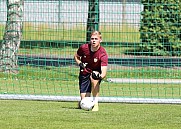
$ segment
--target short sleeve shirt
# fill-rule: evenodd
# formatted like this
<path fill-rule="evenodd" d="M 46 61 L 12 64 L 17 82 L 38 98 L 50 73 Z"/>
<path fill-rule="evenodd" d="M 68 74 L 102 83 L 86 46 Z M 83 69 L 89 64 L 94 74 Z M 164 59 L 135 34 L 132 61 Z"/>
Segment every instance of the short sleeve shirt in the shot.
<path fill-rule="evenodd" d="M 81 58 L 81 62 L 84 63 L 88 64 L 86 66 L 86 70 L 89 74 L 92 71 L 97 71 L 101 72 L 101 66 L 107 66 L 108 64 L 108 55 L 105 49 L 101 46 L 100 47 L 97 51 L 93 52 L 91 50 L 91 45 L 89 44 L 85 44 L 81 45 L 77 52 L 78 56 L 82 57 Z M 85 73 L 85 70 L 84 71 Z"/>

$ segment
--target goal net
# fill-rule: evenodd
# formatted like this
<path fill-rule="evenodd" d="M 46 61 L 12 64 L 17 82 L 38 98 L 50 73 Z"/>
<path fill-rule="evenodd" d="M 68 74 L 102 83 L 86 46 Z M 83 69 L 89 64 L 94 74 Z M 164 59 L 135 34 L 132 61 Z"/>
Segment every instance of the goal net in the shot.
<path fill-rule="evenodd" d="M 78 78 L 79 68 L 74 61 L 73 57 L 80 45 L 87 42 L 86 39 L 88 18 L 88 14 L 93 13 L 99 15 L 98 26 L 97 26 L 103 37 L 103 41 L 101 45 L 105 47 L 109 57 L 109 64 L 106 78 L 101 82 L 99 102 L 117 102 L 140 103 L 181 103 L 181 59 L 178 55 L 174 56 L 170 55 L 163 56 L 151 54 L 156 51 L 147 52 L 139 50 L 142 39 L 145 35 L 140 35 L 143 33 L 139 30 L 145 28 L 141 26 L 143 21 L 145 5 L 138 0 L 127 1 L 107 0 L 93 0 L 99 5 L 95 11 L 91 12 L 90 7 L 91 1 L 85 0 L 79 1 L 49 0 L 24 0 L 23 21 L 23 35 L 18 53 L 18 74 L 7 74 L 0 71 L 0 99 L 12 99 L 66 101 L 80 101 L 79 93 Z M 0 1 L 0 14 L 1 18 L 0 23 L 0 37 L 2 43 L 7 17 L 7 10 L 6 1 Z M 176 23 L 179 29 L 180 27 L 179 19 Z M 145 42 L 151 41 L 153 39 L 149 38 Z M 177 53 L 180 53 L 180 49 L 176 49 Z M 179 45 L 181 38 L 177 44 L 171 44 L 174 45 Z M 179 34 L 176 31 L 173 35 Z M 166 40 L 162 39 L 162 43 Z M 166 34 L 166 32 L 161 33 Z"/>

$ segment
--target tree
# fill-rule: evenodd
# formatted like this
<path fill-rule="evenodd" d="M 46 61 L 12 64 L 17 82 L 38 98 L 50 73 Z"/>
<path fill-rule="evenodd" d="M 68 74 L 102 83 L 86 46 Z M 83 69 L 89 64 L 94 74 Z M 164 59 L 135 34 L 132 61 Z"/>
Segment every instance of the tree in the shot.
<path fill-rule="evenodd" d="M 23 24 L 22 20 L 23 16 L 23 7 L 24 0 L 7 0 L 7 18 L 3 40 L 0 44 L 0 71 L 3 72 L 8 73 L 12 73 L 17 74 L 18 72 L 18 60 L 17 53 L 19 49 L 22 36 L 22 28 Z"/>
<path fill-rule="evenodd" d="M 154 55 L 165 56 L 165 55 L 170 56 L 181 56 L 181 23 L 181 7 L 180 0 L 141 0 L 142 4 L 144 5 L 144 9 L 142 13 L 142 17 L 140 31 L 140 35 L 142 42 L 140 45 L 140 53 L 145 53 L 150 55 Z"/>

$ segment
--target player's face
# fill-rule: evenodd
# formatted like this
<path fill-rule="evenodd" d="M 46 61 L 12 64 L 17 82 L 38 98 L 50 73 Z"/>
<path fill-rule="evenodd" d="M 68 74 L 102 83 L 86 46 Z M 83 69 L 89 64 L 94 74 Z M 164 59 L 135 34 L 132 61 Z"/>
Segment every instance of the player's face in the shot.
<path fill-rule="evenodd" d="M 100 46 L 101 40 L 102 42 L 101 38 L 97 35 L 92 35 L 91 38 L 91 43 L 92 47 L 96 47 Z"/>

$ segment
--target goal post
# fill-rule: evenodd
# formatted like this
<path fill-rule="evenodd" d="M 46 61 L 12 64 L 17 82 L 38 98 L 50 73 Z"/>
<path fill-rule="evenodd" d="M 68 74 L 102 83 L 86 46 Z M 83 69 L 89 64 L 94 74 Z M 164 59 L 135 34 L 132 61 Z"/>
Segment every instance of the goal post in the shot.
<path fill-rule="evenodd" d="M 114 97 L 99 97 L 99 102 L 104 103 L 104 102 L 109 103 L 138 103 L 156 104 L 181 104 L 181 99 L 167 99 L 151 98 L 130 98 Z M 0 99 L 9 100 L 28 100 L 45 101 L 61 101 L 69 102 L 80 101 L 80 97 L 76 96 L 56 96 L 50 95 L 52 96 L 40 95 L 18 95 L 4 94 L 0 94 Z"/>
<path fill-rule="evenodd" d="M 95 6 L 87 0 L 78 1 L 72 0 L 67 1 L 61 0 L 25 0 L 24 4 L 22 40 L 17 54 L 18 58 L 18 74 L 9 74 L 0 72 L 0 99 L 31 100 L 64 101 L 80 101 L 78 76 L 79 68 L 76 64 L 73 58 L 74 55 L 80 45 L 86 42 L 88 32 L 87 27 L 97 29 L 101 32 L 103 39 L 102 45 L 104 46 L 109 56 L 109 62 L 107 76 L 101 83 L 99 101 L 102 102 L 139 103 L 146 103 L 181 104 L 181 63 L 181 59 L 179 55 L 171 56 L 173 55 L 153 55 L 156 53 L 163 53 L 156 48 L 154 52 L 140 51 L 140 47 L 144 47 L 144 45 L 140 38 L 147 37 L 146 32 L 141 36 L 140 27 L 143 25 L 142 20 L 145 8 L 145 5 L 139 0 L 132 1 L 106 0 L 91 0 L 99 3 L 94 9 L 90 8 Z M 5 29 L 7 12 L 6 1 L 0 1 L 0 14 L 1 18 L 0 25 L 0 39 L 2 42 Z M 160 38 L 161 43 L 162 41 L 161 47 L 166 47 L 174 53 L 173 50 L 179 54 L 180 50 L 178 47 L 174 49 L 170 47 L 168 46 L 168 39 L 164 37 Z M 98 21 L 92 21 L 100 24 L 92 24 L 92 26 L 87 26 L 87 19 L 92 20 L 95 16 Z M 154 38 L 149 37 L 144 42 L 152 41 L 151 44 L 154 45 Z M 180 40 L 174 41 L 172 46 L 179 46 Z M 174 23 L 180 30 L 179 20 Z M 173 37 L 178 34 L 177 30 L 170 35 Z M 175 8 L 181 6 L 177 3 L 173 4 Z M 152 33 L 150 28 L 149 34 L 156 34 L 155 29 Z M 149 12 L 149 13 L 157 17 L 157 13 Z M 149 44 L 145 48 L 155 48 Z M 93 13 L 92 17 L 88 17 L 89 13 Z M 167 35 L 168 33 L 162 31 L 163 35 Z M 179 9 L 176 14 L 180 14 Z"/>

